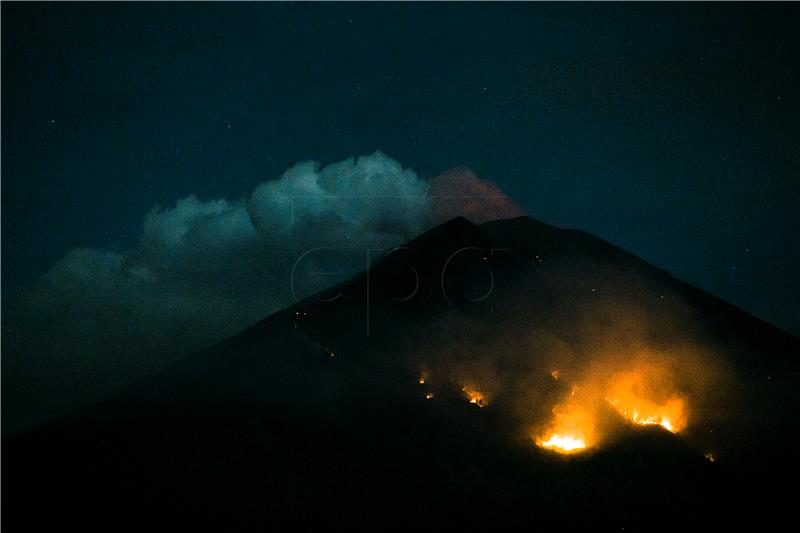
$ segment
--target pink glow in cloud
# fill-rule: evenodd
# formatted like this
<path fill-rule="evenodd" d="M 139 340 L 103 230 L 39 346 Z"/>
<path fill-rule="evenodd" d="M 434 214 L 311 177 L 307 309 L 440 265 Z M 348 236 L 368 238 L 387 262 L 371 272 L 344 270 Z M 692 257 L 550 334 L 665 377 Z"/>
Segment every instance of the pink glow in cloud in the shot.
<path fill-rule="evenodd" d="M 428 190 L 433 215 L 435 223 L 441 223 L 457 216 L 463 216 L 474 223 L 481 223 L 492 220 L 512 218 L 525 215 L 519 206 L 496 185 L 492 182 L 480 179 L 468 167 L 458 167 L 444 172 L 433 179 Z"/>

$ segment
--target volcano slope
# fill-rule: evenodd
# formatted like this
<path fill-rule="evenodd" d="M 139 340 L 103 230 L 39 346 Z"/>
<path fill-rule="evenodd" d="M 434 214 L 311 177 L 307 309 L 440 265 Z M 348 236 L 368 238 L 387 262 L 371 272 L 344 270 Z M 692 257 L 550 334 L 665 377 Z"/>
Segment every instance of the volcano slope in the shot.
<path fill-rule="evenodd" d="M 272 315 L 242 332 L 94 405 L 3 440 L 3 524 L 15 529 L 62 526 L 93 528 L 163 528 L 169 525 L 238 528 L 328 526 L 345 527 L 571 527 L 575 526 L 668 527 L 778 520 L 792 512 L 793 492 L 782 488 L 797 475 L 799 340 L 584 232 L 558 229 L 525 217 L 477 226 L 459 217 L 374 260 L 367 270 L 352 279 Z M 576 446 L 551 445 L 566 438 Z"/>

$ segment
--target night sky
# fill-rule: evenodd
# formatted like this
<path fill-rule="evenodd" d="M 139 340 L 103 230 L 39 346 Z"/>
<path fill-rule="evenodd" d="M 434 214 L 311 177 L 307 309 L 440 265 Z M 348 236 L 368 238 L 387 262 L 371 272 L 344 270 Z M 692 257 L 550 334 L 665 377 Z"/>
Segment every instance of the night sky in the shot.
<path fill-rule="evenodd" d="M 2 262 L 3 312 L 13 314 L 15 297 L 74 247 L 127 248 L 140 236 L 143 216 L 155 205 L 169 206 L 191 193 L 204 200 L 247 196 L 259 182 L 276 178 L 298 161 L 315 160 L 325 164 L 379 150 L 428 179 L 451 167 L 465 165 L 512 196 L 528 215 L 552 224 L 587 230 L 789 331 L 800 333 L 799 175 L 800 8 L 796 5 L 578 4 L 361 5 L 189 4 L 2 4 Z"/>

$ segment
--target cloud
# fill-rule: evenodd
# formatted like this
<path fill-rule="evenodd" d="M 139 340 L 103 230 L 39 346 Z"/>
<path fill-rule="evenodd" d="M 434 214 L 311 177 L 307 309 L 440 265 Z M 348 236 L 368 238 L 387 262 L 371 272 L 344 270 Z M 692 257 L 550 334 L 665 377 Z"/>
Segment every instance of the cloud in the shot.
<path fill-rule="evenodd" d="M 524 214 L 517 204 L 494 183 L 478 178 L 469 168 L 459 167 L 444 172 L 432 180 L 428 192 L 431 202 L 432 215 L 437 222 L 443 222 L 457 216 L 463 216 L 476 223 L 482 223 L 492 220 L 514 218 Z"/>
<path fill-rule="evenodd" d="M 306 162 L 298 164 L 287 171 L 281 179 L 263 183 L 254 190 L 248 202 L 248 209 L 254 223 L 266 237 L 293 235 L 305 237 L 312 231 L 322 240 L 335 240 L 359 233 L 361 239 L 373 240 L 408 238 L 416 234 L 430 223 L 427 195 L 427 182 L 419 178 L 413 170 L 402 168 L 399 163 L 377 151 L 371 156 L 345 160 L 320 169 L 316 163 Z"/>
<path fill-rule="evenodd" d="M 14 318 L 4 321 L 3 389 L 6 401 L 4 433 L 93 399 L 113 387 L 146 374 L 229 335 L 234 335 L 254 322 L 294 302 L 290 275 L 300 298 L 336 283 L 364 268 L 366 250 L 395 247 L 448 217 L 464 214 L 478 222 L 521 212 L 495 185 L 480 180 L 466 169 L 446 173 L 430 182 L 379 151 L 369 156 L 352 158 L 322 167 L 313 161 L 297 163 L 277 179 L 261 183 L 247 196 L 236 200 L 218 199 L 205 201 L 192 196 L 178 200 L 172 208 L 154 207 L 144 218 L 140 239 L 130 250 L 79 248 L 68 251 L 24 296 Z M 474 195 L 491 197 L 479 201 Z"/>

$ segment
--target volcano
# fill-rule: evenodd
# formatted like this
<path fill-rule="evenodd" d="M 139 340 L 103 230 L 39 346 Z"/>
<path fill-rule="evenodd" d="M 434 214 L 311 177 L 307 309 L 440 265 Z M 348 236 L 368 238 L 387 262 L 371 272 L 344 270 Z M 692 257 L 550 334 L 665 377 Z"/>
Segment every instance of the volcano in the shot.
<path fill-rule="evenodd" d="M 290 527 L 675 527 L 780 520 L 791 515 L 798 462 L 800 340 L 585 232 L 556 228 L 526 217 L 476 224 L 456 218 L 373 260 L 367 269 L 348 281 L 307 298 L 101 402 L 3 440 L 3 525 L 28 530 L 44 527 L 122 528 L 205 527 L 245 528 Z"/>

